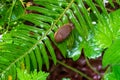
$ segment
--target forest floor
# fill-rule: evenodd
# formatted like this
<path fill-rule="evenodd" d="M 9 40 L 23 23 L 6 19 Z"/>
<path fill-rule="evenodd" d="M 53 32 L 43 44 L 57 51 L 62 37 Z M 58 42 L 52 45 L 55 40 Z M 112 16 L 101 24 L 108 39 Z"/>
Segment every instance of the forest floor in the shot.
<path fill-rule="evenodd" d="M 85 57 L 84 58 L 84 53 L 82 53 L 80 57 L 77 61 L 73 61 L 72 59 L 67 58 L 67 59 L 62 57 L 60 52 L 56 47 L 55 49 L 57 57 L 58 60 L 78 70 L 79 71 L 80 71 L 88 76 L 94 80 L 101 80 L 103 77 L 105 70 L 106 69 L 102 68 L 102 57 L 96 58 L 98 59 L 89 59 L 88 61 L 92 67 L 93 68 L 97 71 L 97 73 L 92 69 L 91 68 L 87 63 Z M 50 65 L 51 64 L 49 71 L 50 74 L 47 80 L 69 80 L 69 79 L 71 80 L 89 80 L 79 74 L 73 71 L 58 63 L 57 65 L 54 65 L 52 61 L 51 61 Z M 70 78 L 68 79 L 63 79 L 64 78 Z"/>

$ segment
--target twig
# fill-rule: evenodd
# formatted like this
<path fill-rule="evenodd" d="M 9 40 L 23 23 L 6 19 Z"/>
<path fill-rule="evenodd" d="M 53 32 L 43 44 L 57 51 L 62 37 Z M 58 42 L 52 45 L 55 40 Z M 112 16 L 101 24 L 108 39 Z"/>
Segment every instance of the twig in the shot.
<path fill-rule="evenodd" d="M 86 56 L 85 55 L 85 59 L 87 64 L 93 71 L 99 75 L 101 74 L 91 65 Z"/>
<path fill-rule="evenodd" d="M 105 8 L 109 11 L 111 12 L 114 11 L 108 8 Z M 100 8 L 100 6 L 99 5 L 95 3 L 95 7 L 96 6 Z"/>
<path fill-rule="evenodd" d="M 89 80 L 93 80 L 93 79 L 87 76 L 87 75 L 80 71 L 64 63 L 58 60 L 57 61 L 58 63 L 71 70 L 75 72 L 80 74 L 82 76 Z"/>
<path fill-rule="evenodd" d="M 108 67 L 104 73 L 105 75 L 110 69 L 110 67 Z M 102 76 L 101 80 L 104 80 L 104 76 Z"/>

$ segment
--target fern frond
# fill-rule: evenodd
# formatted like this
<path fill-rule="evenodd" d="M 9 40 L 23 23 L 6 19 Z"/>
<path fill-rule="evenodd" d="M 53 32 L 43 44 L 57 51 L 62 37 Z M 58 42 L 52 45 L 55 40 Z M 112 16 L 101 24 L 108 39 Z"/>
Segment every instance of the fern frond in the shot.
<path fill-rule="evenodd" d="M 23 67 L 25 66 L 25 67 L 28 71 L 32 69 L 37 69 L 39 66 L 39 69 L 42 69 L 42 66 L 43 62 L 44 62 L 48 70 L 49 68 L 49 60 L 48 56 L 47 51 L 48 50 L 55 64 L 56 64 L 56 58 L 55 53 L 50 40 L 48 36 L 52 35 L 50 38 L 52 38 L 51 40 L 53 40 L 55 42 L 53 37 L 54 33 L 52 30 L 52 29 L 54 26 L 63 15 L 62 13 L 58 14 L 57 12 L 57 16 L 54 20 L 54 16 L 50 16 L 56 14 L 56 11 L 52 11 L 51 15 L 44 15 L 49 13 L 46 13 L 46 11 L 49 11 L 50 14 L 50 10 L 48 10 L 43 8 L 42 7 L 43 11 L 40 11 L 41 12 L 45 13 L 44 14 L 40 13 L 43 15 L 33 13 L 25 15 L 22 19 L 25 19 L 23 20 L 28 21 L 34 24 L 36 26 L 31 26 L 23 24 L 20 24 L 10 32 L 8 36 L 4 36 L 3 41 L 5 41 L 10 40 L 11 42 L 1 45 L 2 46 L 1 49 L 3 51 L 0 51 L 1 53 L 1 57 L 2 57 L 0 61 L 1 61 L 1 74 L 0 74 L 2 77 L 3 78 L 7 79 L 9 75 L 14 76 L 16 75 L 11 73 L 17 69 L 13 68 L 15 70 L 11 70 L 13 66 L 15 63 L 20 64 L 20 63 L 22 59 L 24 64 Z M 66 43 L 63 44 L 58 47 L 62 49 L 60 50 L 65 50 L 61 52 L 63 52 L 64 56 L 66 56 L 66 50 L 63 49 L 63 45 Z M 36 9 L 41 7 L 39 7 L 34 6 L 28 9 L 33 9 L 39 12 L 38 11 L 41 9 Z M 6 65 L 2 63 L 6 63 L 7 60 L 7 65 Z M 55 24 L 53 25 L 51 27 L 51 24 Z M 64 10 L 60 12 L 64 12 Z M 10 36 L 12 37 L 7 37 Z M 56 8 L 58 8 L 57 6 Z M 54 21 L 55 19 L 55 23 Z M 53 5 L 52 6 L 53 8 Z"/>

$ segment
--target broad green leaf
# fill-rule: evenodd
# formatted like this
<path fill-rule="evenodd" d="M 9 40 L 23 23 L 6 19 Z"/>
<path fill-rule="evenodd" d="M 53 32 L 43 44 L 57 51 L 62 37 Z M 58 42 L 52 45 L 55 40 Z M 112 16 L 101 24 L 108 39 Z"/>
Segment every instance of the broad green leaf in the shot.
<path fill-rule="evenodd" d="M 110 28 L 113 33 L 113 39 L 119 39 L 120 37 L 120 18 L 119 13 L 120 15 L 120 9 L 116 10 L 116 11 L 111 13 L 110 16 L 110 25 L 111 27 Z"/>
<path fill-rule="evenodd" d="M 95 32 L 94 40 L 96 43 L 95 44 L 102 48 L 106 48 L 110 46 L 112 44 L 112 40 L 113 36 L 111 30 L 109 28 L 109 24 L 106 22 L 108 21 L 104 21 L 104 26 L 102 23 L 98 23 L 96 27 Z M 103 18 L 104 20 L 105 20 L 105 18 Z"/>
<path fill-rule="evenodd" d="M 120 80 L 120 65 L 113 65 L 115 66 L 111 66 L 111 70 L 106 73 L 105 72 L 104 79 L 105 80 Z"/>
<path fill-rule="evenodd" d="M 120 18 L 119 13 L 120 15 L 120 10 L 118 10 L 109 14 L 109 17 L 105 16 L 106 15 L 101 15 L 104 23 L 102 23 L 98 21 L 98 23 L 95 28 L 95 34 L 94 38 L 95 44 L 99 46 L 99 47 L 104 49 L 109 47 L 112 43 L 112 41 L 113 41 L 120 38 L 120 26 L 119 28 L 120 24 L 119 21 L 120 23 Z"/>
<path fill-rule="evenodd" d="M 68 42 L 67 40 L 68 46 L 67 44 L 68 48 L 67 50 L 68 54 L 68 57 L 73 59 L 74 61 L 78 60 L 81 54 L 81 53 L 83 46 L 82 38 L 83 37 L 79 36 L 79 34 L 76 29 L 74 29 L 71 34 L 68 38 Z"/>
<path fill-rule="evenodd" d="M 120 64 L 120 39 L 113 41 L 113 43 L 105 52 L 103 56 L 103 58 L 102 63 L 104 67 L 108 65 L 111 65 Z"/>
<path fill-rule="evenodd" d="M 101 56 L 102 52 L 102 49 L 98 47 L 95 45 L 93 44 L 95 43 L 91 43 L 88 41 L 89 42 L 84 42 L 84 51 L 85 55 L 89 58 L 94 58 L 94 59 L 100 56 Z"/>
<path fill-rule="evenodd" d="M 117 80 L 114 73 L 108 73 L 104 75 L 104 80 Z"/>
<path fill-rule="evenodd" d="M 120 80 L 120 65 L 114 65 L 113 67 L 112 65 L 112 70 L 114 73 L 117 80 Z"/>

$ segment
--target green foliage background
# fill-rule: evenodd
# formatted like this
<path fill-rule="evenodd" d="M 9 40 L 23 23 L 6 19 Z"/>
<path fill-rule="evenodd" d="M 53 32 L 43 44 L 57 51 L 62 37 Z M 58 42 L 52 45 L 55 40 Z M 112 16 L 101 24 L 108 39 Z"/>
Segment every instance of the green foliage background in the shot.
<path fill-rule="evenodd" d="M 103 67 L 106 67 L 107 65 L 111 65 L 110 72 L 105 74 L 108 76 L 104 78 L 106 79 L 110 77 L 111 77 L 117 80 L 119 80 L 119 71 L 117 71 L 119 67 L 114 65 L 119 65 L 120 59 L 119 60 L 120 55 L 120 51 L 119 53 L 120 48 L 119 46 L 120 42 L 119 38 L 120 34 L 120 21 L 119 17 L 120 11 L 119 9 L 116 11 L 108 13 L 107 10 L 104 5 L 102 0 L 95 0 L 94 4 L 92 0 L 34 0 L 34 3 L 40 6 L 35 6 L 35 5 L 28 7 L 25 8 L 23 4 L 25 3 L 21 0 L 1 0 L 0 15 L 1 15 L 0 24 L 0 28 L 2 36 L 2 38 L 0 44 L 0 75 L 2 80 L 7 80 L 8 76 L 12 74 L 13 80 L 16 78 L 16 67 L 26 68 L 28 72 L 29 72 L 35 69 L 42 70 L 42 65 L 45 64 L 47 69 L 49 69 L 49 57 L 51 57 L 55 65 L 57 62 L 56 55 L 53 47 L 52 44 L 55 44 L 59 49 L 64 57 L 67 58 L 67 57 L 71 58 L 75 61 L 76 60 L 80 57 L 82 49 L 83 49 L 86 57 L 90 58 L 94 58 L 94 59 L 102 55 L 102 51 L 106 51 L 105 52 L 103 56 Z M 65 24 L 71 22 L 74 24 L 75 28 L 67 39 L 61 43 L 56 43 L 54 39 L 54 34 L 58 28 Z M 100 6 L 101 12 L 97 9 L 96 4 Z M 109 0 L 110 4 L 114 7 L 114 5 L 111 0 Z M 119 5 L 120 1 L 119 0 L 115 0 Z M 111 74 L 116 74 L 114 75 L 118 77 L 117 78 L 112 75 L 112 77 Z M 26 13 L 26 11 L 32 12 L 30 13 Z M 96 22 L 96 25 L 91 23 Z M 9 6 L 8 3 L 12 3 Z M 85 8 L 87 4 L 88 8 Z M 50 55 L 47 54 L 50 53 Z"/>

